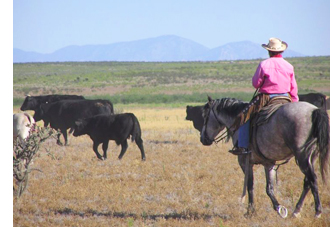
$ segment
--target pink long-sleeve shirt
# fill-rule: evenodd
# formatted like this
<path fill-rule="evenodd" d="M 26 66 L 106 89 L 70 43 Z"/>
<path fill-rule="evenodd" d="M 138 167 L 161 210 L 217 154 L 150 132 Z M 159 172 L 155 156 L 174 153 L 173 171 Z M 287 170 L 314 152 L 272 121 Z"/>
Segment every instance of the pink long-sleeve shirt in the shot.
<path fill-rule="evenodd" d="M 289 93 L 293 102 L 299 101 L 298 94 L 298 89 L 295 77 L 294 70 L 293 66 L 279 55 L 275 56 L 267 59 L 261 62 L 260 63 L 252 79 L 252 85 L 256 88 L 260 88 L 259 91 L 261 93 L 274 94 L 285 93 Z"/>

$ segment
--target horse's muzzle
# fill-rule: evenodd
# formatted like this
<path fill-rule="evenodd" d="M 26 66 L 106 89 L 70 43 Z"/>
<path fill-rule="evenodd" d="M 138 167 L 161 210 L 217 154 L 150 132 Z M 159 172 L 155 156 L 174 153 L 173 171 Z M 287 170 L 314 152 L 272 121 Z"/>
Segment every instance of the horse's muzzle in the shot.
<path fill-rule="evenodd" d="M 212 140 L 208 138 L 208 136 L 203 133 L 202 132 L 200 139 L 201 143 L 206 146 L 208 146 L 212 145 L 213 141 Z"/>

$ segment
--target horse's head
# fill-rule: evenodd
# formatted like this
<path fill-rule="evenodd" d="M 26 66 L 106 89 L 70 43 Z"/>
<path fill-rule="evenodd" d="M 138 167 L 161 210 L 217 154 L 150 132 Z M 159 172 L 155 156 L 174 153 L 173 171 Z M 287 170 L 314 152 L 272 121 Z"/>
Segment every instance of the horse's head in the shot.
<path fill-rule="evenodd" d="M 207 146 L 211 145 L 214 141 L 215 138 L 219 133 L 221 131 L 225 128 L 225 125 L 220 121 L 218 116 L 217 115 L 219 114 L 217 110 L 218 102 L 217 100 L 213 100 L 209 95 L 208 97 L 208 102 L 204 105 L 203 110 L 203 115 L 204 121 L 203 128 L 202 128 L 200 140 L 203 145 L 207 145 Z"/>

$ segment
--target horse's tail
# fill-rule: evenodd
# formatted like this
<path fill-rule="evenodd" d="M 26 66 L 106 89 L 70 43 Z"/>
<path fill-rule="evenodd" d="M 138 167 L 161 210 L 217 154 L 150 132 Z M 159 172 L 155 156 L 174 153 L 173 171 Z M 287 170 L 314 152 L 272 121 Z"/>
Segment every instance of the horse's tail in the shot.
<path fill-rule="evenodd" d="M 312 113 L 312 128 L 310 137 L 318 139 L 317 140 L 317 145 L 319 152 L 319 160 L 321 175 L 324 183 L 328 182 L 326 177 L 328 173 L 328 169 L 329 167 L 328 165 L 330 156 L 330 152 L 329 148 L 330 144 L 329 125 L 329 119 L 328 115 L 326 111 L 322 109 L 315 109 Z"/>

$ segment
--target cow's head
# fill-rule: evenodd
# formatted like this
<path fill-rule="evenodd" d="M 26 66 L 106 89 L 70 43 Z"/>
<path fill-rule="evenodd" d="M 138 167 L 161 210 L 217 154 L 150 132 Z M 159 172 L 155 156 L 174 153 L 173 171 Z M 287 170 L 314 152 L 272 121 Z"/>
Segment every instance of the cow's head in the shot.
<path fill-rule="evenodd" d="M 41 106 L 37 109 L 36 109 L 33 117 L 35 121 L 36 122 L 37 122 L 43 119 L 44 113 L 44 112 Z"/>
<path fill-rule="evenodd" d="M 23 111 L 28 110 L 35 110 L 38 106 L 38 104 L 37 99 L 32 96 L 28 95 L 27 95 L 20 109 L 21 110 Z"/>
<path fill-rule="evenodd" d="M 192 106 L 187 105 L 186 108 L 186 120 L 193 120 L 191 115 L 193 114 L 191 112 Z"/>
<path fill-rule="evenodd" d="M 73 134 L 75 137 L 87 134 L 86 129 L 87 121 L 83 119 L 78 119 L 80 120 L 75 121 L 74 131 Z"/>
<path fill-rule="evenodd" d="M 41 121 L 39 120 L 49 121 L 49 116 L 47 114 L 50 107 L 50 104 L 46 103 L 47 104 L 41 104 L 37 109 L 36 107 L 34 115 L 33 117 L 36 122 Z"/>

